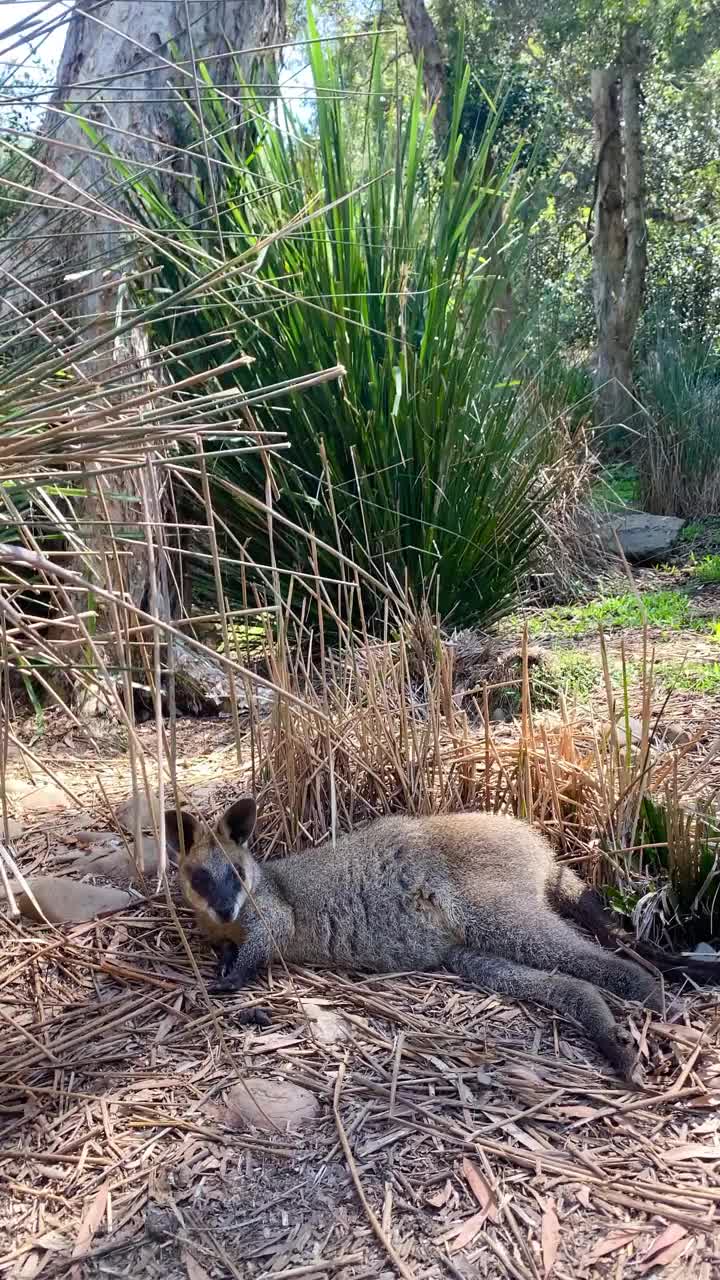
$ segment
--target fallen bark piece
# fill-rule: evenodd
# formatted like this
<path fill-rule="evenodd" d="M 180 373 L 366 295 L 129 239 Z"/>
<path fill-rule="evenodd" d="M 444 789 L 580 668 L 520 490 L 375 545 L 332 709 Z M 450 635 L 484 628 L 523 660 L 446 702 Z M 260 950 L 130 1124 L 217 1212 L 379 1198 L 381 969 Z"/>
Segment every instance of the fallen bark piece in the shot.
<path fill-rule="evenodd" d="M 231 677 L 221 659 L 199 651 L 185 639 L 176 638 L 174 642 L 174 663 L 176 702 L 179 709 L 192 715 L 229 715 L 231 711 Z M 234 678 L 236 704 L 240 713 L 251 710 L 250 699 L 259 713 L 266 713 L 273 704 L 274 692 L 249 680 L 248 688 L 242 679 Z"/>
<path fill-rule="evenodd" d="M 130 795 L 116 810 L 116 818 L 123 829 L 134 835 L 136 824 L 136 812 L 139 819 L 139 826 L 141 831 L 153 831 L 158 821 L 159 815 L 158 797 L 156 793 L 149 797 L 145 792 L 138 792 L 137 797 Z"/>
<path fill-rule="evenodd" d="M 119 885 L 139 884 L 142 880 L 125 846 L 117 837 L 110 843 L 100 842 L 96 848 L 88 850 L 85 856 L 73 862 L 73 869 L 81 874 L 103 877 Z M 157 876 L 159 861 L 159 848 L 154 836 L 143 836 L 141 863 L 145 879 Z"/>
<path fill-rule="evenodd" d="M 18 801 L 25 814 L 35 814 L 57 812 L 69 808 L 72 803 L 69 796 L 57 786 L 53 784 L 48 784 L 29 790 L 18 797 Z"/>

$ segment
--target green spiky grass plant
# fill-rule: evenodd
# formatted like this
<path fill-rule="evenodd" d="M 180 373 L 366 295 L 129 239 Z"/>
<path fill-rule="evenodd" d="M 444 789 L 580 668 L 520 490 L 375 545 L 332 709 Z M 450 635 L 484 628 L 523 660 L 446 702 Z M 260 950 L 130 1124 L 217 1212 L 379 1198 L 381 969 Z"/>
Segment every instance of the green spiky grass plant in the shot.
<path fill-rule="evenodd" d="M 693 805 L 681 794 L 679 767 L 684 756 L 697 744 L 691 741 L 674 751 L 658 752 L 656 740 L 670 694 L 656 710 L 657 673 L 646 626 L 640 675 L 640 714 L 632 716 L 630 700 L 631 669 L 622 647 L 620 670 L 613 682 L 605 642 L 601 634 L 601 654 L 609 718 L 608 732 L 593 745 L 598 783 L 598 815 L 611 881 L 606 886 L 611 905 L 631 919 L 638 935 L 671 942 L 704 940 L 718 933 L 716 902 L 720 886 L 720 826 L 712 812 Z"/>
<path fill-rule="evenodd" d="M 648 411 L 648 420 L 639 456 L 640 496 L 646 510 L 690 518 L 717 514 L 720 502 L 720 374 L 716 356 L 705 346 L 686 340 L 671 325 L 666 325 L 640 379 Z"/>
<path fill-rule="evenodd" d="M 201 302 L 155 324 L 157 343 L 186 341 L 196 354 L 181 363 L 185 373 L 199 366 L 205 344 L 229 332 L 254 361 L 251 368 L 218 377 L 218 388 L 272 382 L 337 360 L 346 370 L 341 387 L 319 386 L 264 414 L 263 423 L 288 430 L 290 452 L 269 472 L 262 459 L 221 457 L 210 466 L 220 516 L 257 562 L 273 565 L 279 575 L 307 573 L 308 537 L 315 535 L 320 573 L 337 577 L 337 563 L 323 548 L 338 545 L 363 571 L 363 615 L 382 615 L 384 600 L 374 583 L 400 584 L 416 602 L 429 596 L 444 616 L 489 621 L 506 611 L 541 533 L 540 518 L 552 486 L 544 469 L 547 436 L 523 377 L 519 328 L 513 325 L 499 344 L 487 338 L 498 296 L 497 261 L 510 273 L 525 244 L 517 213 L 523 185 L 511 166 L 489 178 L 495 114 L 472 148 L 464 148 L 459 126 L 469 73 L 461 64 L 445 156 L 437 155 L 430 116 L 424 114 L 421 72 L 406 110 L 395 109 L 382 72 L 382 39 L 372 48 L 369 95 L 362 118 L 343 101 L 342 72 L 334 52 L 317 41 L 309 46 L 316 109 L 310 125 L 280 100 L 277 121 L 258 96 L 251 101 L 255 140 L 241 148 L 229 127 L 223 100 L 205 74 L 204 127 L 222 161 L 210 186 L 199 159 L 191 183 L 195 219 L 181 221 L 148 180 L 135 184 L 136 211 L 152 227 L 172 228 L 173 251 L 159 254 L 159 287 L 172 290 L 267 238 L 266 248 L 252 271 L 226 272 L 219 289 L 210 283 Z M 267 522 L 239 491 L 273 500 L 275 516 L 270 547 Z M 295 232 L 274 241 L 272 230 L 294 221 Z M 308 222 L 307 210 L 320 207 L 325 214 Z M 491 227 L 496 238 L 492 255 L 485 241 Z M 507 215 L 497 231 L 499 201 Z"/>

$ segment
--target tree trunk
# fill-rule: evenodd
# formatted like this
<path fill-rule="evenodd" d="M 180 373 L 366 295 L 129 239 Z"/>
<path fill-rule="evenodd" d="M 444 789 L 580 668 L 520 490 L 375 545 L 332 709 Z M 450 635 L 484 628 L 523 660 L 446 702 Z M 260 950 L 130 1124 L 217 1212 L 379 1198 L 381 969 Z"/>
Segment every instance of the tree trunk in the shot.
<path fill-rule="evenodd" d="M 593 270 L 593 292 L 597 331 L 597 346 L 595 363 L 596 415 L 599 425 L 626 426 L 639 412 L 632 371 L 633 344 L 644 293 L 647 258 L 644 200 L 644 175 L 639 107 L 641 51 L 638 33 L 632 32 L 627 36 L 622 67 L 594 71 L 591 80 L 596 166 L 594 203 Z"/>
<path fill-rule="evenodd" d="M 423 82 L 429 104 L 435 104 L 435 114 L 433 124 L 435 138 L 440 150 L 444 149 L 450 120 L 450 109 L 448 101 L 447 63 L 438 32 L 423 0 L 398 0 L 400 10 L 406 29 L 409 47 L 416 63 L 423 59 Z"/>
<path fill-rule="evenodd" d="M 33 284 L 44 299 L 62 287 L 68 275 L 98 263 L 114 268 L 112 281 L 102 286 L 100 298 L 87 286 L 73 302 L 72 315 L 90 316 L 103 328 L 104 303 L 111 302 L 110 313 L 114 319 L 119 265 L 127 258 L 128 232 L 120 178 L 103 145 L 127 162 L 133 174 L 148 173 L 177 207 L 185 192 L 179 175 L 189 167 L 183 140 L 187 133 L 187 113 L 179 98 L 186 96 L 196 105 L 196 62 L 205 61 L 216 84 L 228 86 L 234 79 L 234 59 L 247 77 L 253 64 L 273 63 L 272 48 L 284 39 L 283 0 L 131 0 L 77 0 L 58 68 L 57 81 L 41 134 L 45 140 L 35 157 L 34 203 L 9 230 L 14 272 L 24 290 Z M 240 89 L 221 88 L 231 118 L 241 119 Z M 100 141 L 94 148 L 82 126 L 88 123 Z M 208 140 L 210 158 L 221 155 Z"/>
<path fill-rule="evenodd" d="M 284 33 L 284 0 L 77 0 L 35 160 L 35 183 L 25 210 L 8 230 L 5 250 L 0 257 L 0 279 L 6 279 L 4 318 L 16 317 L 19 342 L 24 327 L 32 343 L 42 339 L 71 353 L 78 341 L 93 340 L 93 352 L 74 367 L 81 389 L 84 380 L 96 396 L 100 384 L 103 404 L 114 407 L 144 388 L 156 391 L 146 332 L 139 326 L 120 337 L 113 332 L 128 315 L 128 276 L 137 270 L 144 241 L 141 229 L 133 225 L 116 167 L 103 146 L 125 161 L 134 176 L 147 172 L 181 214 L 188 205 L 184 175 L 192 165 L 185 145 L 189 120 L 183 96 L 201 113 L 198 62 L 205 62 L 232 119 L 241 120 L 240 88 L 233 87 L 235 59 L 247 79 L 255 68 L 271 67 Z M 139 607 L 150 604 L 150 572 L 138 525 L 143 516 L 142 477 L 137 469 L 104 477 L 97 469 L 87 474 L 85 543 L 95 552 L 83 569 Z M 96 627 L 111 661 L 121 657 L 108 613 L 97 615 Z M 176 602 L 161 590 L 153 601 L 162 620 L 172 617 Z M 213 160 L 221 154 L 206 135 L 201 154 L 212 181 Z M 96 133 L 89 139 L 83 121 Z"/>

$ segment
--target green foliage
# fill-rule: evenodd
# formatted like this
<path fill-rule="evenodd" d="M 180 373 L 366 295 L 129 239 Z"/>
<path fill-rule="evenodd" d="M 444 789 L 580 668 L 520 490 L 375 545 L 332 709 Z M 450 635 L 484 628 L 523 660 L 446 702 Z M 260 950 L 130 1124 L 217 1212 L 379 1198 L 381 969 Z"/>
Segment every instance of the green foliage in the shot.
<path fill-rule="evenodd" d="M 711 583 L 720 582 L 720 554 L 709 554 L 692 565 L 692 575 L 703 582 Z"/>
<path fill-rule="evenodd" d="M 590 346 L 595 338 L 590 286 L 591 259 L 587 231 L 595 168 L 588 97 L 592 69 L 618 63 L 629 26 L 638 24 L 646 54 L 643 75 L 643 150 L 646 168 L 648 244 L 647 311 L 641 323 L 640 345 L 653 344 L 655 306 L 671 309 L 682 330 L 717 342 L 720 333 L 720 226 L 716 214 L 720 192 L 720 10 L 708 0 L 612 0 L 608 3 L 597 0 L 522 0 L 440 0 L 435 11 L 444 31 L 452 31 L 462 15 L 479 84 L 494 83 L 499 73 L 512 66 L 514 76 L 547 124 L 546 134 L 556 149 L 543 157 L 548 169 L 560 169 L 536 236 L 524 289 L 562 324 L 564 344 Z"/>
<path fill-rule="evenodd" d="M 31 186 L 34 172 L 29 156 L 34 142 L 32 135 L 37 126 L 39 113 L 35 101 L 39 85 L 48 80 L 49 72 L 36 57 L 23 65 L 8 64 L 5 74 L 0 77 L 0 228 L 19 212 L 24 193 L 16 188 Z"/>
<path fill-rule="evenodd" d="M 715 909 L 720 888 L 720 865 L 717 855 L 720 830 L 715 819 L 707 815 L 685 813 L 680 807 L 677 796 L 669 791 L 663 800 L 647 795 L 643 797 L 637 833 L 638 844 L 644 846 L 642 854 L 643 873 L 651 879 L 634 909 L 634 919 L 641 932 L 648 932 L 648 922 L 659 919 L 665 932 L 672 937 L 681 936 L 691 943 L 703 940 L 717 933 Z"/>
<path fill-rule="evenodd" d="M 607 511 L 615 511 L 634 506 L 638 503 L 638 478 L 637 469 L 631 464 L 621 463 L 606 467 L 593 491 L 592 502 L 596 508 Z"/>
<path fill-rule="evenodd" d="M 596 630 L 600 626 L 609 629 L 640 628 L 646 622 L 650 628 L 674 630 L 693 625 L 688 596 L 676 591 L 662 591 L 654 593 L 628 594 L 610 596 L 574 606 L 555 607 L 539 611 L 528 620 L 528 630 L 532 635 L 553 634 L 569 636 L 580 636 Z"/>
<path fill-rule="evenodd" d="M 599 686 L 601 673 L 597 662 L 589 655 L 577 649 L 555 650 L 548 658 L 532 675 L 532 704 L 535 709 L 556 709 L 559 705 L 561 696 L 573 704 L 585 704 Z"/>
<path fill-rule="evenodd" d="M 704 344 L 683 338 L 676 325 L 668 321 L 642 371 L 640 384 L 649 415 L 646 437 L 639 455 L 639 473 L 641 497 L 646 509 L 659 513 L 690 517 L 716 514 L 720 507 L 720 358 Z"/>
<path fill-rule="evenodd" d="M 581 427 L 589 429 L 592 423 L 593 399 L 592 381 L 585 363 L 574 360 L 566 353 L 560 351 L 557 345 L 550 346 L 547 334 L 544 342 L 534 335 L 528 354 L 528 370 L 536 369 L 533 380 L 536 395 L 546 415 L 551 422 L 562 417 L 571 431 Z"/>
<path fill-rule="evenodd" d="M 524 247 L 512 211 L 522 192 L 511 165 L 485 182 L 495 120 L 491 119 L 464 166 L 457 167 L 468 72 L 459 70 L 446 159 L 437 161 L 419 74 L 410 101 L 398 112 L 385 92 L 380 43 L 375 46 L 363 121 L 353 98 L 348 118 L 341 68 L 331 48 L 314 42 L 309 49 L 317 103 L 311 125 L 281 104 L 279 128 L 258 97 L 252 104 L 254 139 L 242 152 L 206 73 L 205 125 L 220 147 L 224 164 L 212 190 L 200 161 L 191 186 L 197 218 L 183 224 L 148 179 L 135 185 L 138 215 L 153 227 L 172 228 L 175 247 L 160 257 L 160 287 L 174 291 L 206 271 L 208 284 L 202 304 L 155 325 L 156 343 L 183 342 L 188 353 L 172 373 L 195 371 L 218 334 L 230 334 L 255 363 L 217 378 L 222 391 L 251 390 L 343 364 L 344 381 L 326 381 L 262 410 L 261 425 L 288 431 L 291 452 L 274 460 L 274 556 L 281 574 L 307 573 L 309 538 L 317 537 L 319 572 L 338 579 L 337 544 L 364 572 L 365 609 L 380 609 L 379 580 L 399 584 L 418 599 L 429 591 L 445 616 L 490 620 L 506 610 L 541 531 L 540 518 L 550 495 L 542 470 L 547 446 L 522 376 L 522 336 L 513 330 L 499 348 L 487 340 L 497 289 L 484 246 L 485 229 L 498 227 L 498 201 L 506 203 L 508 219 L 496 242 L 510 271 Z M 220 516 L 259 563 L 271 564 L 267 517 L 239 494 L 241 488 L 264 500 L 268 476 L 257 457 L 225 457 L 211 463 Z M 212 272 L 224 261 L 239 266 L 223 269 L 219 286 Z"/>
<path fill-rule="evenodd" d="M 691 543 L 702 535 L 704 526 L 699 522 L 688 522 L 682 529 L 680 533 L 680 539 L 685 542 Z"/>
<path fill-rule="evenodd" d="M 720 695 L 720 662 L 663 662 L 655 663 L 655 673 L 658 683 L 671 690 L 681 690 L 714 696 Z"/>

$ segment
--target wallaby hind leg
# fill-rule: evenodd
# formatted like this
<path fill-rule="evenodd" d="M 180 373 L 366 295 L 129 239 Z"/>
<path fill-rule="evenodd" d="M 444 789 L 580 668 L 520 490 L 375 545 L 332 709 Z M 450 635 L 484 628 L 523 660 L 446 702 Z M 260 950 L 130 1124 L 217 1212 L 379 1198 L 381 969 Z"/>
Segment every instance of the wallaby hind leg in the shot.
<path fill-rule="evenodd" d="M 605 909 L 598 894 L 589 886 L 569 867 L 558 863 L 552 881 L 548 883 L 546 894 L 550 907 L 560 915 L 576 922 L 593 934 L 605 945 L 617 946 L 619 929 L 614 929 L 610 915 Z"/>
<path fill-rule="evenodd" d="M 535 903 L 495 901 L 484 920 L 481 912 L 466 933 L 469 946 L 545 971 L 556 970 L 600 987 L 622 998 L 638 1001 L 657 1011 L 662 1011 L 661 994 L 654 979 L 642 969 L 581 936 L 571 925 L 550 910 L 543 910 Z"/>
<path fill-rule="evenodd" d="M 570 977 L 543 972 L 501 957 L 485 955 L 459 946 L 450 949 L 445 959 L 446 967 L 471 983 L 487 990 L 521 999 L 529 999 L 575 1018 L 599 1050 L 625 1079 L 633 1080 L 635 1057 L 629 1038 L 616 1024 L 599 991 L 590 984 Z"/>

